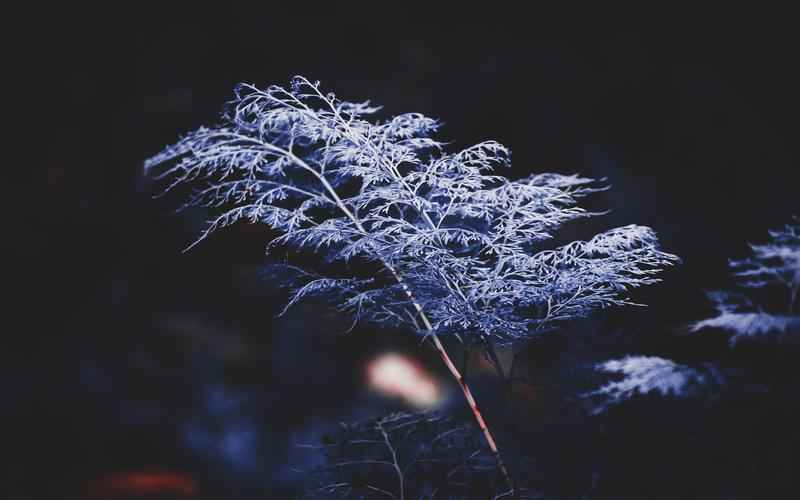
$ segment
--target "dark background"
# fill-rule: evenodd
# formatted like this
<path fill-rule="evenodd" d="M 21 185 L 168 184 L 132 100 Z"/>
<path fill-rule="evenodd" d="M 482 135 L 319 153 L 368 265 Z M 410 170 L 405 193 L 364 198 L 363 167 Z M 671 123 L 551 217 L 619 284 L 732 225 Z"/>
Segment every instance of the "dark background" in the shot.
<path fill-rule="evenodd" d="M 747 241 L 759 241 L 800 211 L 797 123 L 796 26 L 788 15 L 747 13 L 651 12 L 632 22 L 606 12 L 579 11 L 558 18 L 546 12 L 432 7 L 416 9 L 375 2 L 358 6 L 292 4 L 113 12 L 30 10 L 6 33 L 9 124 L 13 130 L 3 186 L 5 288 L 2 363 L 8 438 L 3 444 L 0 477 L 11 498 L 78 498 L 87 482 L 120 470 L 149 468 L 182 471 L 197 479 L 208 498 L 288 498 L 296 484 L 287 464 L 308 461 L 293 446 L 327 423 L 381 407 L 360 390 L 360 363 L 387 345 L 414 350 L 415 340 L 378 336 L 366 326 L 343 338 L 348 322 L 312 305 L 278 321 L 273 318 L 286 296 L 261 271 L 266 232 L 254 226 L 234 227 L 185 255 L 179 253 L 201 226 L 205 214 L 170 215 L 178 200 L 151 200 L 155 187 L 142 177 L 141 162 L 186 131 L 216 120 L 235 83 L 282 84 L 297 73 L 319 81 L 343 98 L 381 103 L 388 114 L 416 111 L 444 120 L 442 135 L 459 148 L 484 139 L 495 139 L 514 149 L 513 177 L 546 170 L 608 178 L 614 189 L 598 197 L 598 203 L 613 210 L 596 228 L 633 223 L 653 226 L 667 250 L 685 259 L 660 285 L 636 295 L 651 308 L 606 314 L 576 328 L 578 340 L 547 341 L 526 359 L 553 367 L 539 382 L 558 400 L 574 387 L 567 362 L 586 363 L 603 353 L 660 352 L 699 362 L 720 355 L 716 345 L 688 340 L 673 332 L 708 311 L 702 291 L 727 285 L 726 259 L 745 255 Z M 576 498 L 592 467 L 582 456 L 618 457 L 617 469 L 609 465 L 608 498 L 694 498 L 722 498 L 728 480 L 744 499 L 772 484 L 775 498 L 790 498 L 797 434 L 789 424 L 769 438 L 754 432 L 775 414 L 743 415 L 741 408 L 719 410 L 704 423 L 671 414 L 635 416 L 637 425 L 615 434 L 620 451 L 604 455 L 594 423 L 560 418 L 543 404 L 537 424 L 551 438 L 549 466 L 553 493 Z M 673 430 L 679 436 L 701 427 L 730 429 L 704 441 L 640 441 Z M 699 448 L 731 459 L 727 465 L 691 456 Z M 651 465 L 625 471 L 625 460 Z M 560 434 L 555 430 L 566 419 L 574 426 Z"/>

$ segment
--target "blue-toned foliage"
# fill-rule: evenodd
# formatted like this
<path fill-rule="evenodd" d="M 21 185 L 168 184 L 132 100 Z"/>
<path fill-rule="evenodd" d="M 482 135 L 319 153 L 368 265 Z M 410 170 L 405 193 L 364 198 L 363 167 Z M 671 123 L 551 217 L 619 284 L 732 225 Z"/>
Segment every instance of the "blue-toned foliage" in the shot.
<path fill-rule="evenodd" d="M 692 323 L 689 327 L 691 333 L 713 328 L 730 334 L 729 343 L 731 347 L 743 340 L 761 339 L 784 340 L 800 333 L 800 316 L 795 312 L 800 279 L 800 224 L 788 224 L 783 229 L 769 231 L 770 242 L 751 246 L 752 255 L 746 259 L 729 261 L 729 266 L 739 286 L 751 292 L 756 289 L 775 287 L 789 293 L 786 310 L 771 310 L 758 302 L 752 294 L 721 290 L 707 293 L 717 312 L 715 316 Z M 701 387 L 708 389 L 725 385 L 727 380 L 713 363 L 704 363 L 702 367 L 689 367 L 664 358 L 641 356 L 629 356 L 619 360 L 610 360 L 595 367 L 598 371 L 625 375 L 622 380 L 609 383 L 599 389 L 587 393 L 582 396 L 599 399 L 593 410 L 594 414 L 603 412 L 609 406 L 623 402 L 638 394 L 660 393 L 664 396 L 689 396 L 698 392 Z"/>
<path fill-rule="evenodd" d="M 698 392 L 704 385 L 721 382 L 721 377 L 712 365 L 706 365 L 704 370 L 692 368 L 661 357 L 649 356 L 627 356 L 620 359 L 609 360 L 595 366 L 596 371 L 623 376 L 618 380 L 610 381 L 598 389 L 582 394 L 582 397 L 594 399 L 591 411 L 595 415 L 605 411 L 610 407 L 626 401 L 638 395 L 643 396 L 651 394 L 666 396 L 685 397 Z"/>
<path fill-rule="evenodd" d="M 184 204 L 220 209 L 198 240 L 241 220 L 268 225 L 284 233 L 269 244 L 317 250 L 330 259 L 345 261 L 356 258 L 382 264 L 386 275 L 373 280 L 313 278 L 295 292 L 290 304 L 309 294 L 331 292 L 339 306 L 361 319 L 404 324 L 419 332 L 452 333 L 462 338 L 506 344 L 527 339 L 561 321 L 582 316 L 599 307 L 630 304 L 626 290 L 659 281 L 655 275 L 678 258 L 660 250 L 655 233 L 650 228 L 632 225 L 609 230 L 586 241 L 576 241 L 552 250 L 542 250 L 540 245 L 567 222 L 597 215 L 578 206 L 580 199 L 605 188 L 591 178 L 547 173 L 512 181 L 495 172 L 511 163 L 510 149 L 494 141 L 483 142 L 454 153 L 445 152 L 445 144 L 432 137 L 440 122 L 413 112 L 381 120 L 372 117 L 381 109 L 366 102 L 346 102 L 319 89 L 319 83 L 295 76 L 289 87 L 271 86 L 262 91 L 251 85 L 239 85 L 218 126 L 197 129 L 146 162 L 146 172 L 167 181 L 166 191 L 184 183 L 203 182 L 207 184 Z M 428 319 L 420 323 L 420 309 Z"/>
<path fill-rule="evenodd" d="M 714 291 L 707 294 L 717 310 L 716 316 L 693 323 L 690 327 L 691 331 L 697 331 L 708 328 L 722 329 L 731 333 L 730 344 L 734 345 L 742 339 L 769 336 L 777 337 L 800 332 L 800 316 L 797 311 L 798 291 L 800 287 L 800 219 L 795 218 L 798 223 L 786 225 L 782 230 L 769 230 L 770 242 L 763 244 L 750 246 L 752 253 L 750 257 L 740 260 L 730 260 L 729 264 L 733 275 L 738 281 L 738 285 L 746 289 L 756 289 L 775 287 L 784 289 L 788 296 L 786 310 L 766 310 L 751 297 L 741 293 L 725 291 Z"/>

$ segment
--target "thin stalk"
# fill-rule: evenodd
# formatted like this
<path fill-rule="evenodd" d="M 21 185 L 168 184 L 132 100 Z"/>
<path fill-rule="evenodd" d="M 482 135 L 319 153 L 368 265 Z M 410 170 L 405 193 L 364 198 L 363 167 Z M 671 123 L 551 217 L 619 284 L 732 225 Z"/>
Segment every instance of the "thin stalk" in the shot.
<path fill-rule="evenodd" d="M 505 481 L 513 493 L 515 490 L 513 481 L 503 461 L 496 443 L 468 386 L 464 378 L 455 365 L 449 356 L 438 336 L 434 333 L 432 325 L 419 304 L 414 298 L 410 290 L 407 286 L 402 278 L 391 266 L 387 265 L 387 267 L 401 285 L 409 299 L 413 304 L 419 315 L 436 349 L 447 368 L 458 383 L 469 405 L 475 419 L 485 438 L 501 472 Z"/>
<path fill-rule="evenodd" d="M 508 393 L 508 399 L 510 403 L 512 402 L 513 388 L 513 383 L 514 379 L 513 374 L 516 357 L 516 353 L 513 352 L 508 374 L 504 372 L 494 344 L 488 339 L 484 337 L 482 339 L 486 351 L 489 356 L 491 361 L 494 366 L 498 376 Z"/>
<path fill-rule="evenodd" d="M 515 492 L 514 483 L 502 459 L 495 441 L 470 390 L 463 377 L 451 359 L 440 340 L 427 316 L 400 274 L 389 263 L 383 262 L 384 266 L 390 271 L 395 279 L 402 287 L 409 300 L 413 305 L 417 313 L 442 360 L 459 385 L 478 425 L 481 430 L 496 461 L 503 478 L 510 488 L 511 492 Z M 306 170 L 319 180 L 338 207 L 364 234 L 368 234 L 361 222 L 344 203 L 328 180 L 304 161 L 289 151 L 273 146 L 271 147 L 285 154 L 300 167 Z M 428 222 L 432 224 L 429 218 L 423 213 Z"/>
<path fill-rule="evenodd" d="M 507 386 L 509 406 L 511 410 L 512 420 L 513 422 L 514 410 L 513 390 L 514 374 L 514 370 L 517 356 L 517 352 L 512 352 L 512 357 L 509 369 L 507 380 Z"/>
<path fill-rule="evenodd" d="M 402 286 L 418 312 L 432 339 L 435 347 L 453 376 L 457 380 L 478 424 L 481 429 L 492 452 L 503 477 L 510 489 L 509 494 L 516 498 L 518 494 L 511 477 L 503 461 L 493 437 L 464 378 L 459 372 L 448 355 L 437 335 L 433 332 L 433 328 L 427 317 L 401 278 L 390 266 L 389 268 Z M 391 166 L 390 170 L 395 179 L 410 193 L 416 197 L 416 192 L 407 184 L 395 167 Z M 438 229 L 439 224 L 435 224 L 425 210 L 420 207 L 416 207 L 418 212 L 430 228 L 434 230 Z M 458 283 L 453 283 L 453 288 L 465 301 L 466 298 Z M 497 367 L 503 379 L 501 366 L 498 360 Z M 374 150 L 373 144 L 367 143 L 370 147 Z M 496 355 L 492 348 L 492 354 Z"/>
<path fill-rule="evenodd" d="M 405 496 L 404 477 L 403 472 L 399 466 L 397 454 L 389 438 L 388 434 L 382 425 L 378 422 L 378 428 L 391 455 L 392 459 L 393 467 L 397 475 L 399 487 L 399 500 L 405 500 Z"/>
<path fill-rule="evenodd" d="M 495 347 L 491 340 L 484 337 L 482 339 L 486 352 L 490 358 L 491 364 L 494 366 L 506 394 L 506 403 L 513 426 L 513 384 L 514 380 L 513 376 L 514 366 L 516 358 L 516 354 L 512 352 L 512 358 L 507 375 L 504 371 Z"/>
<path fill-rule="evenodd" d="M 507 379 L 496 351 L 494 345 L 490 340 L 483 336 L 481 336 L 481 340 L 483 341 L 485 349 L 490 358 L 501 381 L 501 382 L 505 383 Z"/>
<path fill-rule="evenodd" d="M 470 353 L 470 351 L 465 344 L 462 354 L 462 364 L 461 371 L 464 379 L 467 380 Z"/>

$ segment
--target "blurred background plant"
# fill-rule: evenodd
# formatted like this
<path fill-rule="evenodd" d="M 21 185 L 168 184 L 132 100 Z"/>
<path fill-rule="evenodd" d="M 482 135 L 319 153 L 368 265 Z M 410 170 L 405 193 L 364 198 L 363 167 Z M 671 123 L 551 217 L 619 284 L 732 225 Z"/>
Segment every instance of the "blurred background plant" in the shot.
<path fill-rule="evenodd" d="M 680 334 L 689 341 L 702 341 L 702 337 L 710 338 L 717 346 L 716 351 L 702 361 L 696 358 L 685 364 L 654 356 L 629 356 L 595 365 L 598 371 L 614 374 L 617 379 L 584 394 L 594 415 L 606 413 L 614 405 L 623 413 L 626 408 L 661 398 L 660 405 L 679 404 L 681 399 L 691 402 L 689 406 L 695 412 L 693 417 L 701 421 L 709 413 L 723 414 L 738 408 L 745 420 L 757 425 L 776 425 L 777 433 L 789 444 L 780 446 L 781 460 L 796 461 L 800 434 L 788 421 L 798 415 L 796 396 L 800 383 L 796 368 L 800 347 L 800 316 L 796 315 L 797 290 L 800 285 L 800 225 L 790 224 L 779 230 L 770 230 L 768 243 L 749 245 L 752 256 L 745 259 L 728 261 L 732 278 L 746 293 L 717 290 L 706 294 L 716 311 L 716 316 L 691 323 Z M 789 491 L 797 486 L 790 468 L 775 465 L 772 472 L 775 482 L 771 487 L 775 491 Z M 760 445 L 776 446 L 767 440 Z"/>

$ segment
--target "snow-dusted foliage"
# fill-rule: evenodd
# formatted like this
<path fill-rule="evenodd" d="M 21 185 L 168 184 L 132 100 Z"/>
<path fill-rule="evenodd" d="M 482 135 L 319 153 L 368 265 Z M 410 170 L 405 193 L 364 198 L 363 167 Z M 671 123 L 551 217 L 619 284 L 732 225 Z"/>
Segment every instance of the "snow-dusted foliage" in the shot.
<path fill-rule="evenodd" d="M 757 304 L 751 296 L 740 293 L 723 291 L 715 291 L 708 294 L 717 311 L 716 316 L 690 324 L 690 331 L 698 331 L 705 328 L 715 328 L 725 330 L 731 333 L 730 344 L 734 345 L 743 339 L 764 336 L 779 336 L 800 332 L 800 318 L 797 314 L 798 291 L 800 287 L 800 223 L 787 225 L 781 230 L 769 231 L 770 242 L 759 245 L 750 245 L 752 256 L 742 260 L 731 260 L 729 264 L 739 286 L 748 289 L 758 289 L 773 287 L 785 289 L 788 294 L 786 311 L 767 311 L 764 306 Z"/>
<path fill-rule="evenodd" d="M 592 411 L 594 414 L 601 413 L 611 406 L 625 401 L 637 395 L 658 394 L 664 396 L 686 396 L 697 390 L 701 386 L 707 383 L 707 376 L 697 370 L 670 360 L 653 356 L 628 356 L 621 359 L 611 360 L 598 364 L 595 368 L 599 371 L 611 374 L 624 375 L 621 380 L 610 382 L 598 389 L 585 394 L 584 397 L 591 397 L 597 401 Z"/>
<path fill-rule="evenodd" d="M 545 173 L 512 181 L 494 172 L 510 164 L 510 150 L 497 142 L 486 141 L 454 153 L 445 152 L 445 144 L 432 137 L 440 122 L 414 112 L 379 120 L 371 118 L 381 109 L 366 102 L 347 102 L 320 90 L 319 83 L 295 76 L 289 87 L 271 86 L 261 90 L 251 85 L 239 85 L 219 125 L 194 131 L 146 162 L 145 171 L 167 182 L 165 191 L 195 180 L 206 184 L 184 204 L 219 209 L 198 241 L 215 231 L 241 220 L 268 225 L 284 233 L 269 244 L 318 250 L 331 260 L 359 259 L 379 263 L 386 275 L 367 280 L 315 277 L 297 290 L 292 303 L 307 295 L 328 292 L 358 319 L 397 322 L 424 333 L 450 333 L 504 344 L 526 339 L 559 321 L 582 316 L 595 308 L 632 303 L 625 294 L 629 289 L 657 282 L 656 274 L 678 258 L 661 250 L 651 228 L 633 225 L 615 228 L 584 241 L 576 241 L 552 250 L 539 247 L 567 222 L 596 215 L 578 206 L 580 199 L 605 187 L 586 177 Z"/>

